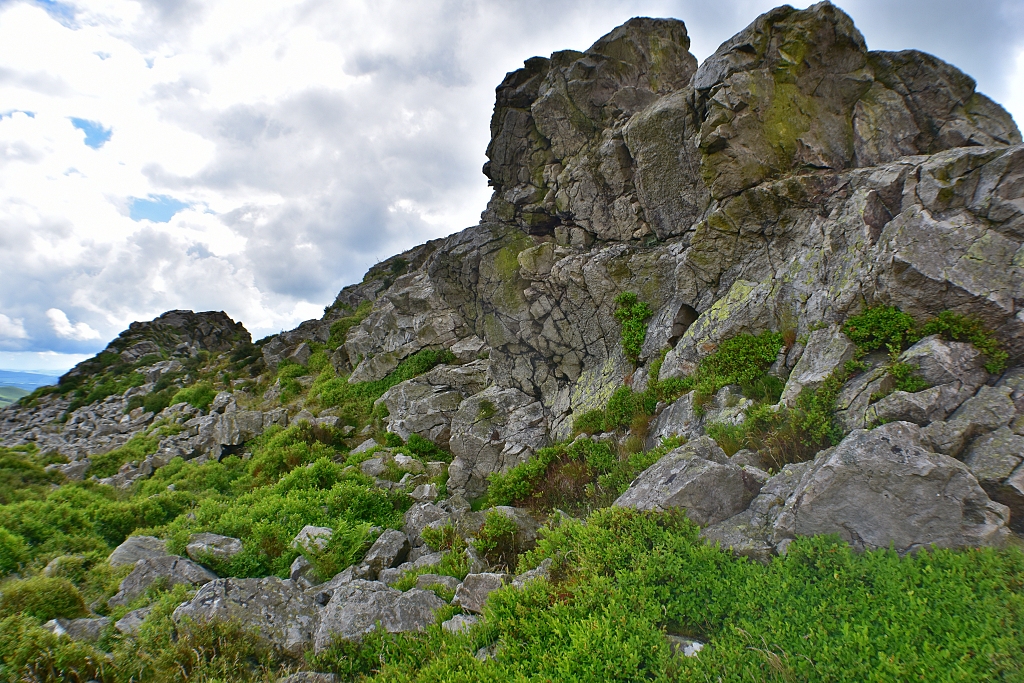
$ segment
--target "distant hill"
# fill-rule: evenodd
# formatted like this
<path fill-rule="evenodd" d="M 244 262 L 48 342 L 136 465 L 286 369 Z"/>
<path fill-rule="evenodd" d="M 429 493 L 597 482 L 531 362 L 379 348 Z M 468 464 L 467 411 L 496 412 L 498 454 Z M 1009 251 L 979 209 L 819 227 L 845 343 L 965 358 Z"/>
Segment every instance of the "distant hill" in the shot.
<path fill-rule="evenodd" d="M 4 386 L 0 386 L 0 408 L 5 407 L 16 401 L 22 397 L 29 394 L 30 392 L 18 387 Z"/>
<path fill-rule="evenodd" d="M 40 374 L 36 373 L 0 370 L 0 387 L 15 387 L 30 392 L 38 387 L 47 385 L 56 384 L 59 378 L 55 376 Z"/>

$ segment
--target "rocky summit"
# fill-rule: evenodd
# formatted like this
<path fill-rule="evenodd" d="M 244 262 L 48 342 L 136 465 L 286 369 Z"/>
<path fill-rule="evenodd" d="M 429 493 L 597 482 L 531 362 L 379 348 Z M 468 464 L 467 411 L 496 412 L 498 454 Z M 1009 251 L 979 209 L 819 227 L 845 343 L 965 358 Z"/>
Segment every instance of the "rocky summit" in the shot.
<path fill-rule="evenodd" d="M 698 65 L 682 21 L 632 18 L 586 49 L 531 58 L 498 85 L 484 172 L 494 191 L 479 224 L 385 260 L 340 293 L 321 318 L 254 343 L 243 326 L 219 312 L 171 311 L 150 322 L 134 323 L 100 354 L 0 413 L 0 634 L 0 673 L 14 680 L 177 680 L 355 680 L 706 680 L 943 679 L 954 672 L 980 680 L 1015 679 L 1024 663 L 1020 547 L 1024 513 L 1024 145 L 1013 119 L 955 67 L 925 53 L 871 51 L 847 14 L 826 1 L 804 10 L 782 7 L 764 14 Z"/>

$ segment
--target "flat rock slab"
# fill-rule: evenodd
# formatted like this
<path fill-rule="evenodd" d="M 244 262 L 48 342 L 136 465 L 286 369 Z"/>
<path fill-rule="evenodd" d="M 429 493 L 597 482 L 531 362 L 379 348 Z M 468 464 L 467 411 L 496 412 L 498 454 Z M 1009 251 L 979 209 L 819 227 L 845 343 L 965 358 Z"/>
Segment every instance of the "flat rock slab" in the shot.
<path fill-rule="evenodd" d="M 316 626 L 317 607 L 312 597 L 303 591 L 295 582 L 274 577 L 257 579 L 218 579 L 203 586 L 191 601 L 178 607 L 172 615 L 175 623 L 187 618 L 197 621 L 216 619 L 236 619 L 245 626 L 258 628 L 260 637 L 280 652 L 295 657 L 299 656 L 312 640 Z"/>
<path fill-rule="evenodd" d="M 418 589 L 402 592 L 375 581 L 354 580 L 336 588 L 330 601 L 324 610 L 316 633 L 314 645 L 318 653 L 337 639 L 358 642 L 363 636 L 375 629 L 378 624 L 389 633 L 421 631 L 435 622 L 434 613 L 447 604 L 431 592 Z"/>
<path fill-rule="evenodd" d="M 212 558 L 220 560 L 227 560 L 242 552 L 243 544 L 240 539 L 211 533 L 199 533 L 192 535 L 186 549 L 186 554 L 192 559 L 198 561 L 208 558 Z"/>
<path fill-rule="evenodd" d="M 112 566 L 134 565 L 139 560 L 169 556 L 166 547 L 166 541 L 155 537 L 147 536 L 132 536 L 127 539 L 116 548 L 108 558 L 108 563 Z"/>

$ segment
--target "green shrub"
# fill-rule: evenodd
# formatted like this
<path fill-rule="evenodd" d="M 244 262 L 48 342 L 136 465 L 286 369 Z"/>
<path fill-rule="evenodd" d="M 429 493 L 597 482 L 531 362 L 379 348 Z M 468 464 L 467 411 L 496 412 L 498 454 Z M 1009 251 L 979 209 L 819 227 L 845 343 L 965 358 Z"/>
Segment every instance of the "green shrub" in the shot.
<path fill-rule="evenodd" d="M 472 542 L 473 548 L 491 564 L 497 566 L 514 567 L 517 550 L 515 539 L 518 529 L 514 520 L 497 510 L 491 510 L 486 514 L 485 521 Z"/>
<path fill-rule="evenodd" d="M 317 576 L 322 580 L 327 581 L 352 564 L 363 555 L 369 546 L 370 536 L 370 525 L 364 522 L 355 524 L 340 523 L 335 526 L 331 537 L 322 550 L 315 546 L 303 548 L 302 552 L 312 565 Z"/>
<path fill-rule="evenodd" d="M 715 394 L 721 388 L 730 385 L 748 386 L 751 391 L 767 394 L 777 387 L 768 380 L 766 373 L 776 359 L 783 344 L 782 334 L 774 332 L 764 332 L 756 336 L 744 334 L 722 341 L 715 352 L 700 360 L 695 373 L 684 386 L 695 389 L 695 403 L 699 405 Z"/>
<path fill-rule="evenodd" d="M 23 538 L 1 527 L 0 528 L 0 576 L 16 571 L 24 561 L 28 560 L 29 550 Z"/>
<path fill-rule="evenodd" d="M 208 383 L 204 382 L 200 382 L 189 387 L 177 391 L 171 400 L 171 405 L 177 404 L 182 402 L 187 403 L 200 410 L 205 410 L 216 396 L 217 391 Z"/>
<path fill-rule="evenodd" d="M 441 448 L 431 441 L 416 434 L 410 434 L 409 438 L 406 444 L 406 449 L 414 456 L 426 461 L 439 461 L 450 462 L 453 454 Z"/>
<path fill-rule="evenodd" d="M 45 470 L 34 447 L 30 448 L 22 447 L 8 448 L 0 447 L 0 506 L 18 501 L 43 498 L 49 492 L 51 485 L 59 483 L 64 479 L 57 473 Z"/>
<path fill-rule="evenodd" d="M 134 461 L 142 461 L 147 456 L 156 452 L 158 448 L 160 437 L 154 434 L 148 435 L 138 434 L 121 447 L 103 454 L 90 456 L 91 464 L 89 474 L 102 478 L 109 477 L 117 473 L 121 465 Z"/>
<path fill-rule="evenodd" d="M 616 297 L 615 302 L 617 307 L 614 314 L 616 319 L 620 322 L 622 333 L 621 343 L 625 355 L 636 364 L 638 361 L 646 335 L 646 321 L 654 312 L 647 303 L 639 301 L 636 294 L 631 292 L 623 292 Z"/>
<path fill-rule="evenodd" d="M 105 654 L 85 643 L 73 641 L 65 637 L 60 637 L 41 627 L 36 619 L 26 615 L 16 615 L 0 619 L 0 679 L 7 681 L 31 681 L 35 683 L 86 683 L 94 680 L 103 683 L 115 683 L 115 672 L 108 662 Z"/>
<path fill-rule="evenodd" d="M 914 319 L 909 315 L 892 306 L 879 306 L 866 309 L 862 314 L 850 316 L 843 325 L 843 331 L 857 346 L 863 352 L 875 351 L 884 347 L 892 354 L 896 354 L 919 337 Z"/>
<path fill-rule="evenodd" d="M 916 374 L 916 367 L 903 363 L 894 363 L 889 367 L 888 372 L 896 381 L 893 391 L 901 391 L 912 393 L 920 391 L 929 388 L 928 382 Z"/>
<path fill-rule="evenodd" d="M 365 301 L 358 307 L 352 315 L 344 317 L 332 323 L 330 329 L 330 337 L 326 345 L 331 349 L 335 349 L 344 343 L 346 337 L 349 330 L 353 327 L 359 324 L 368 316 L 372 309 L 372 301 Z"/>
<path fill-rule="evenodd" d="M 12 580 L 0 585 L 0 616 L 6 617 L 17 614 L 24 614 L 43 621 L 55 618 L 76 618 L 85 616 L 88 612 L 80 593 L 72 583 L 65 579 L 37 576 L 28 579 Z"/>

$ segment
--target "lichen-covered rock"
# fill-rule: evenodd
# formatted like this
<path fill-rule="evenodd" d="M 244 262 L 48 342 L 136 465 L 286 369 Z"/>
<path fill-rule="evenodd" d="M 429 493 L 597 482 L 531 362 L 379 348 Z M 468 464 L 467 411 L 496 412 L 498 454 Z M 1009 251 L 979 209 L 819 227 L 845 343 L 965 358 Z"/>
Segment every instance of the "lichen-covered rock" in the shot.
<path fill-rule="evenodd" d="M 211 558 L 219 560 L 228 560 L 243 551 L 243 544 L 240 539 L 211 533 L 200 533 L 191 535 L 186 548 L 186 554 L 195 561 L 201 561 Z"/>
<path fill-rule="evenodd" d="M 431 592 L 414 588 L 404 593 L 391 588 L 380 582 L 357 580 L 337 587 L 323 612 L 316 632 L 314 644 L 318 653 L 338 639 L 358 642 L 378 624 L 389 633 L 398 633 L 422 630 L 435 622 L 435 612 L 445 606 L 444 602 Z"/>
<path fill-rule="evenodd" d="M 378 401 L 388 408 L 387 429 L 407 440 L 414 433 L 446 448 L 451 437 L 451 420 L 464 399 L 483 390 L 488 384 L 486 362 L 478 360 L 462 366 L 442 365 L 421 376 L 403 382 L 389 389 Z"/>
<path fill-rule="evenodd" d="M 493 473 L 502 473 L 532 457 L 535 450 L 547 444 L 547 422 L 542 404 L 516 389 L 504 389 L 492 387 L 464 401 L 452 419 L 452 433 L 450 448 L 455 457 L 449 468 L 448 490 L 471 498 L 481 496 L 486 490 L 488 476 Z"/>
<path fill-rule="evenodd" d="M 441 624 L 442 629 L 448 633 L 454 634 L 467 633 L 479 622 L 479 618 L 473 615 L 468 615 L 458 614 Z"/>
<path fill-rule="evenodd" d="M 797 396 L 805 389 L 813 390 L 817 388 L 836 371 L 842 369 L 846 362 L 854 358 L 857 346 L 836 326 L 811 332 L 804 351 L 792 370 L 782 394 L 781 401 L 791 407 L 795 404 Z"/>
<path fill-rule="evenodd" d="M 320 527 L 312 525 L 305 525 L 293 539 L 291 544 L 293 548 L 300 549 L 304 549 L 323 550 L 333 535 L 333 529 L 326 527 Z"/>
<path fill-rule="evenodd" d="M 1007 534 L 1008 510 L 1004 505 L 991 501 L 965 465 L 945 455 L 930 452 L 922 447 L 920 427 L 897 421 L 872 430 L 856 430 L 833 449 L 819 455 L 802 476 L 799 484 L 786 501 L 773 525 L 773 541 L 777 547 L 784 540 L 802 536 L 836 533 L 857 550 L 893 547 L 901 554 L 932 546 L 948 548 L 1002 545 Z"/>
<path fill-rule="evenodd" d="M 165 583 L 166 587 L 182 584 L 192 586 L 205 584 L 216 579 L 216 575 L 205 568 L 188 559 L 175 556 L 165 556 L 148 559 L 142 559 L 136 562 L 133 570 L 120 584 L 118 593 L 109 599 L 108 603 L 111 607 L 128 605 L 131 601 L 140 596 L 152 585 L 158 581 Z"/>
<path fill-rule="evenodd" d="M 194 621 L 225 620 L 236 620 L 244 626 L 258 629 L 260 638 L 280 652 L 295 657 L 299 656 L 312 640 L 317 620 L 317 612 L 314 600 L 292 581 L 271 577 L 259 579 L 218 579 L 203 586 L 191 600 L 175 609 L 173 617 L 175 623 L 187 618 Z"/>
<path fill-rule="evenodd" d="M 111 619 L 107 617 L 97 617 L 93 618 L 65 619 L 54 619 L 45 623 L 44 627 L 55 635 L 63 636 L 75 641 L 94 643 L 99 642 L 104 630 L 111 624 Z"/>
<path fill-rule="evenodd" d="M 753 401 L 744 397 L 737 386 L 726 386 L 717 391 L 710 401 L 701 406 L 694 405 L 694 396 L 693 391 L 681 396 L 663 410 L 650 425 L 646 446 L 650 449 L 657 447 L 665 437 L 676 436 L 692 439 L 703 435 L 705 426 L 712 424 L 734 425 L 741 424 L 745 419 L 745 410 L 753 405 Z"/>
<path fill-rule="evenodd" d="M 108 563 L 112 566 L 134 565 L 139 559 L 153 559 L 168 556 L 166 541 L 155 537 L 147 536 L 131 536 L 119 545 L 108 558 Z"/>
<path fill-rule="evenodd" d="M 141 628 L 142 624 L 153 608 L 151 606 L 141 608 L 128 612 L 114 624 L 115 628 L 121 633 L 127 635 L 134 635 Z"/>
<path fill-rule="evenodd" d="M 615 502 L 614 506 L 648 510 L 664 511 L 676 508 L 684 508 L 690 520 L 699 525 L 706 526 L 726 519 L 744 510 L 758 493 L 763 482 L 757 477 L 741 468 L 728 463 L 724 452 L 707 436 L 669 452 L 641 474 Z M 705 458 L 700 454 L 710 452 L 714 461 Z"/>
<path fill-rule="evenodd" d="M 1011 391 L 1010 387 L 991 387 L 985 386 L 978 391 L 977 395 L 967 400 L 945 421 L 939 421 L 929 424 L 922 432 L 922 438 L 937 452 L 957 457 L 972 438 L 1010 424 L 1016 413 L 1014 405 L 1010 397 Z"/>

